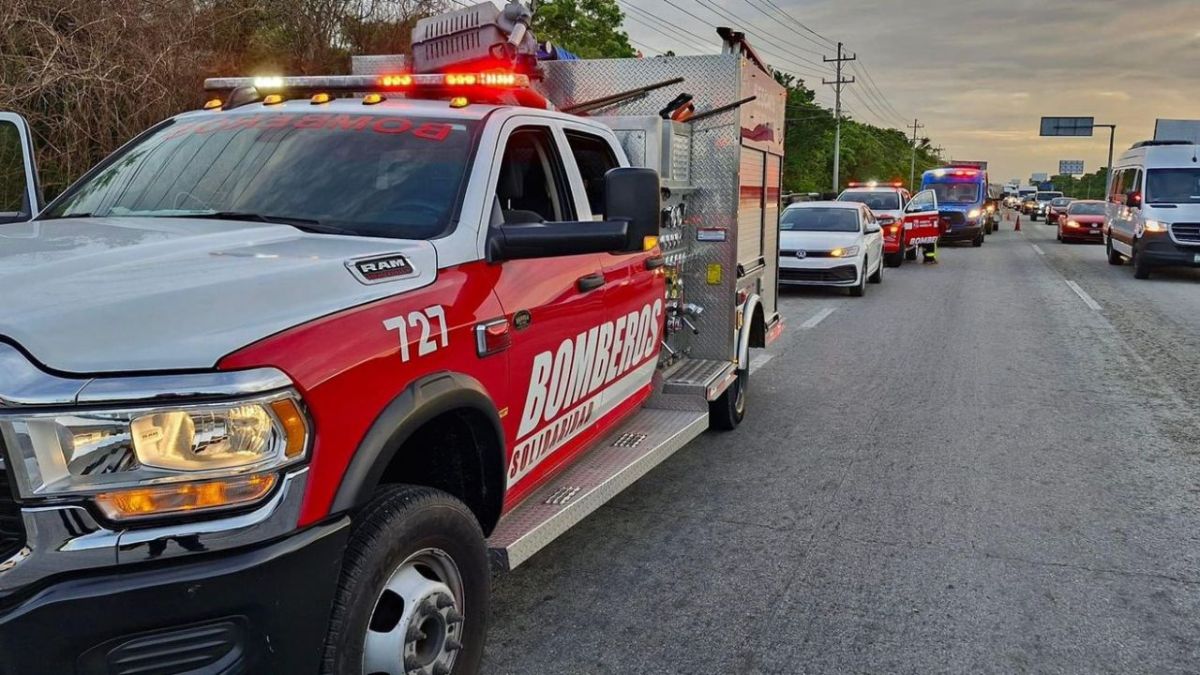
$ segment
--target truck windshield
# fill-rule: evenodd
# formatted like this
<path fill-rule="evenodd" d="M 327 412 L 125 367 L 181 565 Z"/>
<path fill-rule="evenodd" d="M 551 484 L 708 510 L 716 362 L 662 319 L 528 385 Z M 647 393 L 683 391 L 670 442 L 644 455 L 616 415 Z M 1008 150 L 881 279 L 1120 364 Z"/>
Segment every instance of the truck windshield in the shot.
<path fill-rule="evenodd" d="M 859 228 L 857 212 L 856 208 L 795 208 L 785 210 L 780 222 L 780 229 L 784 231 L 843 232 L 857 232 Z"/>
<path fill-rule="evenodd" d="M 1146 203 L 1200 203 L 1200 169 L 1186 168 L 1179 169 L 1152 169 L 1148 171 Z"/>
<path fill-rule="evenodd" d="M 979 185 L 974 183 L 934 183 L 926 185 L 924 189 L 931 189 L 936 193 L 939 204 L 972 204 L 979 201 Z"/>
<path fill-rule="evenodd" d="M 113 217 L 202 217 L 294 223 L 302 229 L 392 238 L 425 239 L 441 235 L 450 228 L 472 153 L 477 122 L 362 114 L 299 114 L 274 113 L 220 113 L 176 121 L 147 136 L 79 185 L 43 217 L 52 218 L 80 216 Z"/>
<path fill-rule="evenodd" d="M 838 201 L 863 203 L 873 210 L 897 210 L 901 208 L 898 193 L 878 191 L 846 191 L 839 197 Z"/>

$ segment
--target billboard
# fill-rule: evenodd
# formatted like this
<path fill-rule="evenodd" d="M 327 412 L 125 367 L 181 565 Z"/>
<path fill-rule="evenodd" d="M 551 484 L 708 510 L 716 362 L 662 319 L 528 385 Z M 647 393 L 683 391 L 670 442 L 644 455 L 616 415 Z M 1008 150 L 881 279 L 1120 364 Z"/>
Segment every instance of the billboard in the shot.
<path fill-rule="evenodd" d="M 1083 160 L 1060 160 L 1058 175 L 1081 175 L 1085 173 Z"/>
<path fill-rule="evenodd" d="M 1058 136 L 1089 137 L 1093 135 L 1094 117 L 1041 117 L 1040 136 Z"/>
<path fill-rule="evenodd" d="M 1030 183 L 1036 185 L 1049 181 L 1049 175 L 1046 173 L 1032 173 Z"/>

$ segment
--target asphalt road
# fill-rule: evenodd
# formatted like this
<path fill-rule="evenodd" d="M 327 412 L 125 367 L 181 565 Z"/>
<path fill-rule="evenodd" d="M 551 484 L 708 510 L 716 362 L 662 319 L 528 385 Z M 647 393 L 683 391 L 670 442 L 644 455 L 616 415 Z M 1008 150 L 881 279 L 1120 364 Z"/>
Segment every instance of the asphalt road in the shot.
<path fill-rule="evenodd" d="M 1099 246 L 1057 244 L 1050 227 L 1024 219 L 1021 234 L 1009 222 L 981 248 L 945 248 L 936 268 L 907 263 L 858 300 L 825 289 L 784 292 L 785 336 L 755 362 L 748 418 L 735 433 L 707 433 L 512 573 L 497 579 L 485 666 L 486 673 L 1200 673 L 1200 292 L 1200 273 L 1175 271 L 1137 282 L 1128 267 L 1109 267 Z"/>

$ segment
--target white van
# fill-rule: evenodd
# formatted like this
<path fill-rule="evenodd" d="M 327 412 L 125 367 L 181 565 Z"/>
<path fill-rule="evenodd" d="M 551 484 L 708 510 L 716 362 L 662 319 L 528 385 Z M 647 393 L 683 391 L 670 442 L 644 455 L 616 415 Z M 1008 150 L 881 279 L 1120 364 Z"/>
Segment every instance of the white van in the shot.
<path fill-rule="evenodd" d="M 1127 259 L 1131 259 L 1135 278 L 1147 280 L 1153 267 L 1174 266 L 1200 267 L 1200 146 L 1187 141 L 1169 141 L 1162 140 L 1137 143 L 1115 163 L 1107 193 L 1108 203 L 1104 235 L 1109 264 L 1120 265 Z"/>

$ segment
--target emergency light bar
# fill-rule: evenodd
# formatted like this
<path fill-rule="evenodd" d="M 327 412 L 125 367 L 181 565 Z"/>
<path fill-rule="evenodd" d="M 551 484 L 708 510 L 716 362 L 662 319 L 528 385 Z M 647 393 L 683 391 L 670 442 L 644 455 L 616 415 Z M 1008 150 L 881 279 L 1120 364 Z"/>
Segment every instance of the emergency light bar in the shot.
<path fill-rule="evenodd" d="M 475 73 L 417 74 L 316 76 L 284 76 L 207 78 L 204 83 L 204 89 L 209 92 L 245 89 L 254 89 L 261 95 L 288 93 L 293 94 L 325 92 L 366 93 L 402 92 L 420 89 L 453 89 L 471 87 L 500 90 L 528 89 L 530 82 L 528 75 L 505 72 L 480 72 Z"/>
<path fill-rule="evenodd" d="M 887 182 L 869 181 L 865 182 L 859 181 L 852 181 L 848 183 L 848 187 L 853 188 L 861 188 L 865 187 L 870 188 L 882 187 L 901 188 L 905 185 L 901 182 Z"/>

